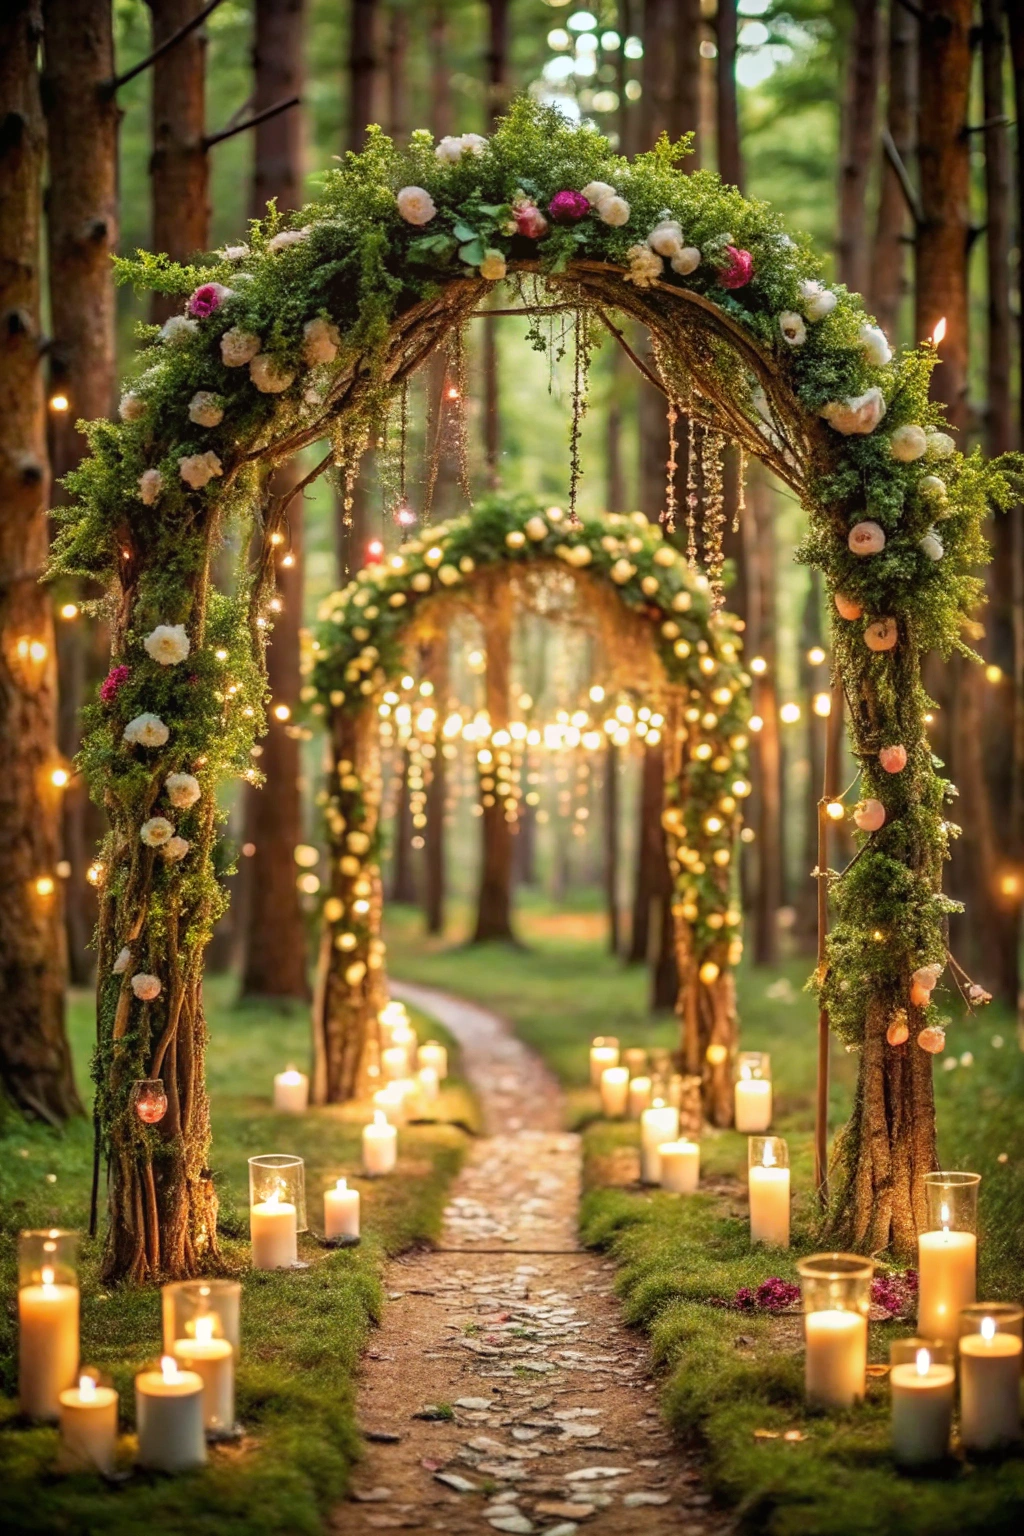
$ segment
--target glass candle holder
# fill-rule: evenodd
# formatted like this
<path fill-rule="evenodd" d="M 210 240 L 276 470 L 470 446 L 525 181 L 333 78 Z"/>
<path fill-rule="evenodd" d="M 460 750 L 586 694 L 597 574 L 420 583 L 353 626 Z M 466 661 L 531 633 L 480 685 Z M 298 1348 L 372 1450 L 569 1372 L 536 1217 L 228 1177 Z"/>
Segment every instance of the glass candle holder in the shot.
<path fill-rule="evenodd" d="M 1015 1444 L 1021 1439 L 1021 1401 L 1020 1396 L 1024 1322 L 1024 1311 L 1014 1304 L 982 1303 L 964 1308 L 960 1315 L 959 1359 L 960 1370 L 961 1441 L 966 1452 L 995 1453 Z"/>
<path fill-rule="evenodd" d="M 750 1210 L 750 1233 L 752 1245 L 761 1243 L 788 1248 L 790 1239 L 790 1204 L 791 1186 L 787 1143 L 783 1138 L 772 1136 L 751 1136 L 748 1141 L 748 1186 Z"/>
<path fill-rule="evenodd" d="M 438 1080 L 442 1081 L 448 1076 L 448 1057 L 446 1047 L 435 1040 L 429 1040 L 418 1048 L 417 1057 L 418 1065 L 421 1070 L 425 1068 L 432 1068 L 436 1071 Z"/>
<path fill-rule="evenodd" d="M 633 1119 L 639 1119 L 644 1110 L 650 1106 L 653 1096 L 653 1090 L 652 1079 L 647 1076 L 636 1076 L 629 1079 L 628 1088 L 628 1118 Z M 629 1071 L 628 1065 L 624 1070 Z"/>
<path fill-rule="evenodd" d="M 739 1053 L 734 1088 L 734 1109 L 735 1129 L 741 1133 L 754 1134 L 766 1131 L 772 1122 L 773 1102 L 770 1060 L 768 1053 L 747 1051 Z"/>
<path fill-rule="evenodd" d="M 603 1115 L 610 1119 L 622 1118 L 627 1112 L 629 1089 L 629 1073 L 627 1067 L 614 1065 L 605 1067 L 601 1072 L 600 1089 Z"/>
<path fill-rule="evenodd" d="M 889 1354 L 890 1366 L 903 1365 L 915 1365 L 921 1349 L 927 1350 L 931 1359 L 934 1364 L 952 1364 L 956 1354 L 945 1340 L 913 1336 L 891 1341 Z"/>
<path fill-rule="evenodd" d="M 233 1434 L 235 1422 L 234 1378 L 238 1347 L 240 1283 L 228 1280 L 196 1280 L 170 1284 L 162 1288 L 164 1354 L 173 1357 L 181 1370 L 195 1372 L 203 1380 L 203 1419 L 206 1436 L 216 1438 Z"/>
<path fill-rule="evenodd" d="M 923 1336 L 939 1337 L 954 1345 L 958 1335 L 960 1313 L 976 1300 L 977 1231 L 977 1203 L 980 1175 L 956 1171 L 927 1173 L 924 1178 L 928 1224 L 928 1229 L 918 1234 L 918 1332 Z"/>
<path fill-rule="evenodd" d="M 306 1228 L 303 1159 L 291 1155 L 271 1154 L 249 1158 L 250 1198 L 250 1223 L 253 1267 L 260 1269 L 291 1268 L 297 1261 L 296 1234 Z"/>
<path fill-rule="evenodd" d="M 18 1239 L 19 1401 L 22 1413 L 33 1419 L 56 1422 L 60 1415 L 60 1394 L 76 1384 L 79 1362 L 79 1289 L 76 1264 L 78 1234 L 56 1228 L 21 1232 Z"/>
<path fill-rule="evenodd" d="M 408 1015 L 404 1004 L 396 1000 L 391 1000 L 378 1012 L 378 1023 L 380 1028 L 381 1048 L 385 1048 L 391 1044 L 392 1031 L 396 1028 L 408 1027 Z"/>
<path fill-rule="evenodd" d="M 633 1047 L 622 1051 L 622 1063 L 628 1068 L 631 1079 L 646 1076 L 647 1072 L 648 1053 L 645 1048 Z"/>
<path fill-rule="evenodd" d="M 166 1114 L 168 1106 L 168 1100 L 162 1079 L 139 1080 L 133 1085 L 131 1099 L 138 1119 L 144 1124 L 151 1125 L 160 1123 Z"/>
<path fill-rule="evenodd" d="M 864 1397 L 867 1355 L 867 1322 L 874 1265 L 871 1259 L 842 1253 L 821 1253 L 798 1262 L 805 1323 L 806 1356 L 805 1387 L 808 1402 L 819 1407 L 849 1407 Z"/>
<path fill-rule="evenodd" d="M 943 1361 L 936 1361 L 928 1348 L 922 1345 L 915 1353 L 913 1360 L 893 1364 L 890 1374 L 891 1406 L 891 1440 L 894 1459 L 898 1465 L 910 1468 L 936 1465 L 948 1455 L 953 1411 L 955 1375 L 954 1366 Z"/>
<path fill-rule="evenodd" d="M 591 1087 L 600 1087 L 602 1072 L 609 1067 L 617 1067 L 619 1063 L 619 1040 L 615 1037 L 607 1037 L 597 1036 L 592 1040 L 589 1057 Z"/>

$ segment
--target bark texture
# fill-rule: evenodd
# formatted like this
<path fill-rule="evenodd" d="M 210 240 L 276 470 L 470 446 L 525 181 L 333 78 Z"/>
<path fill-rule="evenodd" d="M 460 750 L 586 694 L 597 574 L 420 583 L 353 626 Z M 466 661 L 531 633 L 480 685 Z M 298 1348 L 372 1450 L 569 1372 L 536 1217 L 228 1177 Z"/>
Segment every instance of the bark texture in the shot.
<path fill-rule="evenodd" d="M 853 26 L 849 44 L 841 119 L 837 251 L 837 269 L 840 280 L 855 292 L 867 292 L 869 247 L 866 201 L 873 160 L 881 57 L 880 34 L 881 8 L 877 0 L 859 0 L 853 8 Z"/>
<path fill-rule="evenodd" d="M 152 67 L 151 122 L 152 126 L 151 183 L 152 213 L 151 248 L 181 262 L 209 248 L 209 157 L 205 144 L 205 28 L 201 25 L 159 58 Z M 202 10 L 202 0 L 147 0 L 152 19 L 152 43 L 155 48 Z M 150 313 L 154 323 L 161 323 L 182 307 L 179 297 L 154 294 Z"/>
<path fill-rule="evenodd" d="M 716 119 L 718 171 L 724 182 L 743 190 L 744 180 L 741 142 L 739 128 L 736 76 L 737 36 L 737 0 L 718 0 L 716 15 L 716 37 L 717 49 L 716 72 Z"/>
<path fill-rule="evenodd" d="M 350 7 L 349 70 L 349 118 L 348 147 L 356 152 L 365 144 L 366 127 L 377 120 L 380 61 L 378 56 L 379 0 L 353 0 Z"/>
<path fill-rule="evenodd" d="M 495 792 L 483 796 L 483 813 L 481 817 L 481 864 L 474 943 L 496 940 L 511 941 L 515 937 L 512 926 L 512 882 L 513 852 L 511 822 L 499 787 L 503 781 L 494 746 Z M 499 573 L 489 573 L 481 580 L 479 616 L 483 631 L 486 653 L 485 696 L 491 731 L 507 730 L 511 678 L 512 596 L 508 581 Z"/>
<path fill-rule="evenodd" d="M 908 292 L 907 270 L 912 220 L 900 179 L 888 156 L 883 154 L 876 229 L 871 258 L 870 304 L 880 326 L 890 338 L 896 339 L 902 303 Z M 897 0 L 890 4 L 887 61 L 888 80 L 886 125 L 895 149 L 905 167 L 909 169 L 916 146 L 917 77 L 918 30 L 916 16 Z"/>
<path fill-rule="evenodd" d="M 447 761 L 441 731 L 448 709 L 449 687 L 449 654 L 447 633 L 433 638 L 428 656 L 427 674 L 433 685 L 433 702 L 438 714 L 438 728 L 435 734 L 435 756 L 429 761 L 430 775 L 426 790 L 426 826 L 424 830 L 425 843 L 423 856 L 424 884 L 423 898 L 426 929 L 430 935 L 441 935 L 444 930 L 447 883 L 446 836 L 447 784 Z"/>

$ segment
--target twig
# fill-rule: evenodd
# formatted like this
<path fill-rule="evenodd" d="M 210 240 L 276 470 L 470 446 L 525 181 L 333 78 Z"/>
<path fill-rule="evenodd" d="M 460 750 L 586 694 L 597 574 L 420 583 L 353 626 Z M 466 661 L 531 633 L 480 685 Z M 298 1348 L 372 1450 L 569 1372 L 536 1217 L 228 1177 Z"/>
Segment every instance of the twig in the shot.
<path fill-rule="evenodd" d="M 207 136 L 203 141 L 203 147 L 207 150 L 242 132 L 246 131 L 275 116 L 301 103 L 301 97 L 296 94 L 274 104 L 242 122 L 235 123 L 212 135 Z"/>
<path fill-rule="evenodd" d="M 629 344 L 620 329 L 616 327 L 603 309 L 597 308 L 597 314 L 602 322 L 615 338 L 636 367 L 658 391 L 668 398 L 668 391 L 664 383 L 642 360 Z"/>
<path fill-rule="evenodd" d="M 921 226 L 925 220 L 919 196 L 910 179 L 909 174 L 888 128 L 882 129 L 882 143 L 887 158 L 899 182 L 910 213 L 916 225 Z"/>
<path fill-rule="evenodd" d="M 169 36 L 149 54 L 127 71 L 105 83 L 103 90 L 105 94 L 112 95 L 138 75 L 148 69 L 163 56 L 203 23 L 214 10 L 221 4 L 223 0 L 209 0 L 208 4 L 198 13 Z"/>

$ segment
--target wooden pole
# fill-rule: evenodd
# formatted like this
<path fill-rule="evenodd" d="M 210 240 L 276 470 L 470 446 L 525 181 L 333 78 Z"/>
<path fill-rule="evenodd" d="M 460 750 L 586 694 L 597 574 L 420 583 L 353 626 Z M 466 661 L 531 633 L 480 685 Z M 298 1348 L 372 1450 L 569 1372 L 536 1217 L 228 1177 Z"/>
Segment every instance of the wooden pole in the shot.
<path fill-rule="evenodd" d="M 828 926 L 828 806 L 836 791 L 836 780 L 839 733 L 830 717 L 826 738 L 822 796 L 818 804 L 817 895 L 817 964 L 819 985 L 826 965 L 826 942 Z M 818 1046 L 814 1151 L 815 1155 L 815 1185 L 822 1208 L 826 1207 L 828 1198 L 827 1179 L 829 1068 L 830 1033 L 827 1008 L 820 1006 L 818 1016 Z M 842 711 L 843 697 L 841 686 L 833 682 L 831 697 L 831 715 L 838 715 Z"/>

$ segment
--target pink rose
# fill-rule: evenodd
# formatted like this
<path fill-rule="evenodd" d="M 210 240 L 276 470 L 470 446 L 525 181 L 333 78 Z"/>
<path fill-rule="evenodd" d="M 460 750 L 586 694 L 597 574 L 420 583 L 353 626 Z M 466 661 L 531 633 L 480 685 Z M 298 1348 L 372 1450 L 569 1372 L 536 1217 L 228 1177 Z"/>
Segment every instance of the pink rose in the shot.
<path fill-rule="evenodd" d="M 213 314 L 222 304 L 229 291 L 222 284 L 210 283 L 202 285 L 194 291 L 188 302 L 187 311 L 190 317 L 198 319 L 205 318 Z"/>
<path fill-rule="evenodd" d="M 516 206 L 513 211 L 517 232 L 524 237 L 531 239 L 540 239 L 548 230 L 548 221 L 534 203 L 525 202 Z"/>
<path fill-rule="evenodd" d="M 719 270 L 718 279 L 721 286 L 728 290 L 738 289 L 748 284 L 754 275 L 754 267 L 752 255 L 747 251 L 731 246 L 725 246 L 725 253 L 728 258 L 727 264 Z"/>
<path fill-rule="evenodd" d="M 130 668 L 126 665 L 120 665 L 111 669 L 100 687 L 99 694 L 101 701 L 109 704 L 115 697 L 120 688 L 126 683 L 130 675 Z"/>
<path fill-rule="evenodd" d="M 590 212 L 590 203 L 582 193 L 568 188 L 556 193 L 549 202 L 548 211 L 556 223 L 568 224 L 577 222 Z"/>

